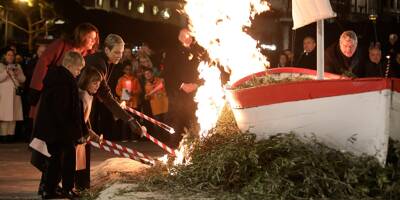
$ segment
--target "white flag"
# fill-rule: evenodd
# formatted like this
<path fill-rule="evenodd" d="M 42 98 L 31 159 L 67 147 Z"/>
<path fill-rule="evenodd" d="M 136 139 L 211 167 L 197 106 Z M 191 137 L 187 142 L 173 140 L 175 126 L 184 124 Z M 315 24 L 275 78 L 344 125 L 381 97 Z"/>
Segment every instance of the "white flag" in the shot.
<path fill-rule="evenodd" d="M 335 11 L 334 13 L 331 6 L 329 0 L 292 0 L 292 7 L 293 25 L 294 23 L 293 29 L 296 29 L 320 20 L 329 18 L 337 16 L 336 15 Z"/>

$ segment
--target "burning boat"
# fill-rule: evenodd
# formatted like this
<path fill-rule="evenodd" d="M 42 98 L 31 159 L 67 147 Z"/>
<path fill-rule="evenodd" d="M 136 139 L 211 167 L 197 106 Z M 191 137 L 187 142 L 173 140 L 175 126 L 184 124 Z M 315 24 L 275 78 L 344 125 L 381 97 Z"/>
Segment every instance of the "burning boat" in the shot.
<path fill-rule="evenodd" d="M 400 139 L 400 90 L 400 79 L 377 78 L 345 79 L 337 75 L 325 73 L 325 80 L 305 80 L 293 82 L 285 82 L 238 89 L 245 82 L 258 77 L 265 76 L 265 71 L 242 78 L 231 85 L 226 91 L 228 100 L 232 108 L 239 127 L 242 131 L 249 131 L 256 134 L 258 138 L 265 138 L 278 133 L 287 133 L 292 132 L 307 136 L 314 136 L 320 141 L 334 148 L 359 154 L 365 154 L 375 156 L 381 163 L 385 162 L 387 153 L 389 136 L 396 140 Z M 299 68 L 278 68 L 270 70 L 266 73 L 276 79 L 283 79 L 289 77 L 315 77 L 317 71 Z"/>

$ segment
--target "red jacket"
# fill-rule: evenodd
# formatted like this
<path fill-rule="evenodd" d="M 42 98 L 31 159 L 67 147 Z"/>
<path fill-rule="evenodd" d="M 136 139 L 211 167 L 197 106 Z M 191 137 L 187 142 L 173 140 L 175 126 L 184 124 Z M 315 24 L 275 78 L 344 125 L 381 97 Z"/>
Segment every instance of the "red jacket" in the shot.
<path fill-rule="evenodd" d="M 36 105 L 39 99 L 40 93 L 43 87 L 43 80 L 46 75 L 49 66 L 57 66 L 61 65 L 62 58 L 63 54 L 73 48 L 73 44 L 65 39 L 57 39 L 49 45 L 40 57 L 34 69 L 30 85 L 31 91 L 31 104 L 33 105 L 30 110 L 30 117 L 34 118 L 36 111 Z"/>

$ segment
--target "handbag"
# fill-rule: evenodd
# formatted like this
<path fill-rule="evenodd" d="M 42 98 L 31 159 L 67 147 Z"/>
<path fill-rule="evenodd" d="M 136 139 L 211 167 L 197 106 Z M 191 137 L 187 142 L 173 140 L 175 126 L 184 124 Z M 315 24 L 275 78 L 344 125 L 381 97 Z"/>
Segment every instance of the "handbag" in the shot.
<path fill-rule="evenodd" d="M 15 88 L 15 94 L 19 96 L 22 96 L 24 93 L 24 89 L 16 84 L 15 80 L 14 79 L 8 71 L 6 71 L 8 76 L 9 76 L 13 83 Z"/>

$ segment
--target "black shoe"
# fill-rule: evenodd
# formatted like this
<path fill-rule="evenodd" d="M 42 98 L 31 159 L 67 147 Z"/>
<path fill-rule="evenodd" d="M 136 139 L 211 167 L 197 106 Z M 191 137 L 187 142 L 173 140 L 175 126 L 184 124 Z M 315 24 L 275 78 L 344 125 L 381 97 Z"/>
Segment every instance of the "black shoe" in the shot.
<path fill-rule="evenodd" d="M 73 190 L 63 190 L 63 194 L 66 198 L 71 199 L 79 199 L 80 197 L 80 195 L 78 193 Z"/>
<path fill-rule="evenodd" d="M 43 191 L 42 195 L 42 199 L 59 199 L 68 198 L 65 195 L 58 192 L 54 192 L 48 193 L 50 192 Z"/>

